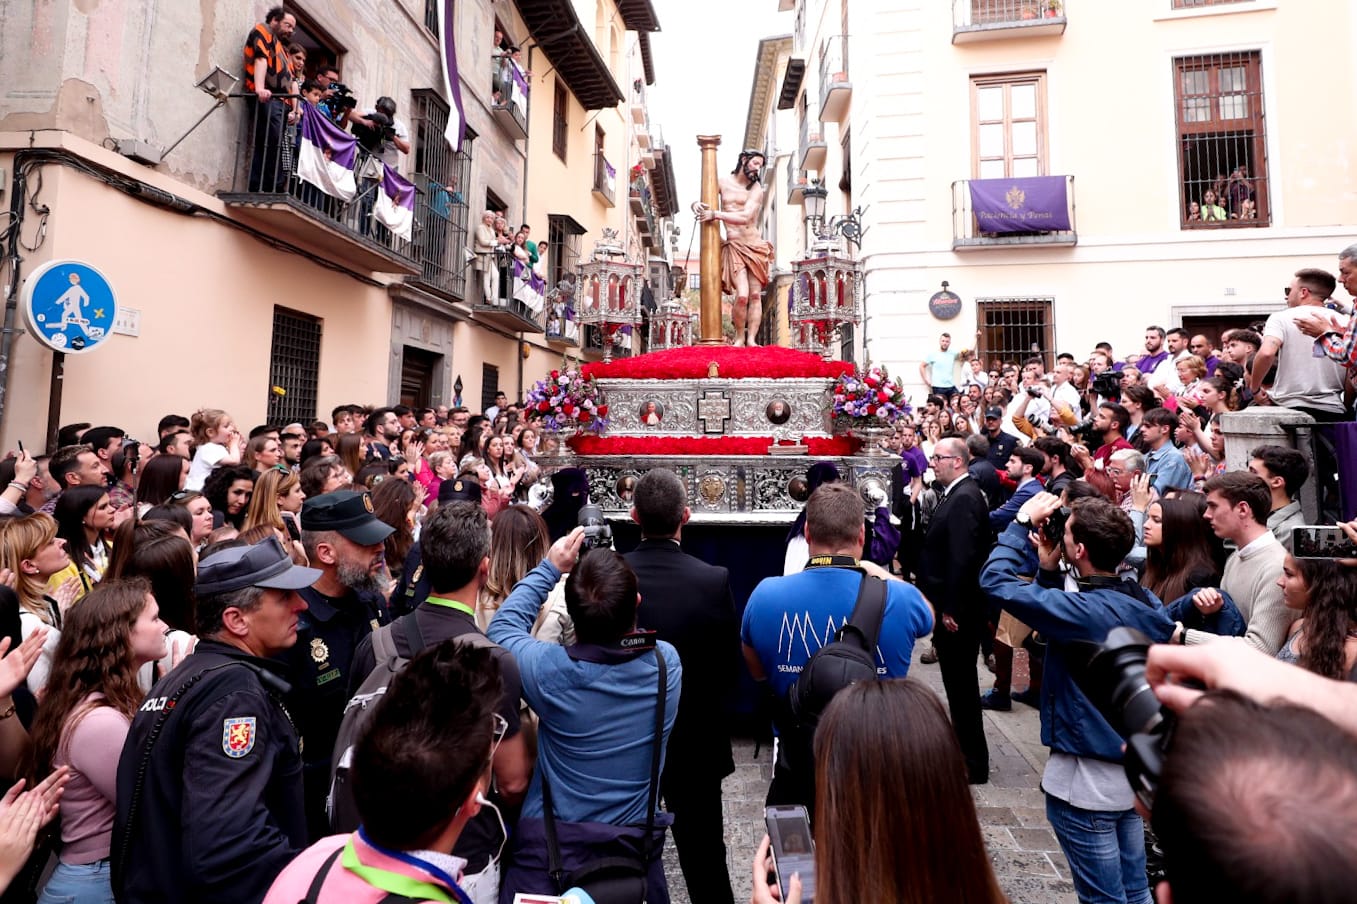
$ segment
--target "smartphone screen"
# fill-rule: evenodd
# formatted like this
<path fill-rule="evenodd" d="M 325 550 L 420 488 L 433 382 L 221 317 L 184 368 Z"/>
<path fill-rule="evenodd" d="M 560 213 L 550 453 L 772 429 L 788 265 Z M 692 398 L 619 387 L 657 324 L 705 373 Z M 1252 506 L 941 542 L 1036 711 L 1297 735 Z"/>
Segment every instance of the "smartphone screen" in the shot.
<path fill-rule="evenodd" d="M 779 884 L 784 897 L 789 893 L 791 875 L 799 874 L 802 887 L 802 903 L 809 904 L 814 900 L 815 880 L 814 846 L 805 807 L 797 806 L 770 806 L 765 809 L 765 818 Z"/>
<path fill-rule="evenodd" d="M 1300 526 L 1292 529 L 1292 551 L 1296 558 L 1328 559 L 1333 558 L 1357 558 L 1357 546 L 1338 526 Z"/>

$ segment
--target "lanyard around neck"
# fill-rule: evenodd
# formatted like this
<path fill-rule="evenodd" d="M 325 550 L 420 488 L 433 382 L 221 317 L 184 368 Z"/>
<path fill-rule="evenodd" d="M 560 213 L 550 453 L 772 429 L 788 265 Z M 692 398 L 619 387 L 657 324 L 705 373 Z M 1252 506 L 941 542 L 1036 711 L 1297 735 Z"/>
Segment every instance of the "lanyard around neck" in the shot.
<path fill-rule="evenodd" d="M 860 562 L 858 558 L 851 556 L 828 554 L 830 555 L 816 555 L 809 558 L 805 567 L 809 569 L 820 567 L 842 567 L 860 569 Z"/>
<path fill-rule="evenodd" d="M 423 860 L 403 852 L 389 850 L 373 843 L 360 828 L 356 834 L 370 847 L 379 854 L 424 871 L 443 884 L 446 888 L 374 866 L 365 865 L 359 860 L 353 836 L 346 843 L 341 862 L 343 867 L 357 876 L 369 885 L 382 891 L 416 900 L 446 902 L 450 904 L 471 904 L 470 900 L 451 877 L 443 870 Z"/>
<path fill-rule="evenodd" d="M 475 617 L 475 612 L 472 607 L 459 601 L 450 599 L 433 596 L 430 596 L 425 599 L 428 604 L 462 612 L 470 616 Z"/>

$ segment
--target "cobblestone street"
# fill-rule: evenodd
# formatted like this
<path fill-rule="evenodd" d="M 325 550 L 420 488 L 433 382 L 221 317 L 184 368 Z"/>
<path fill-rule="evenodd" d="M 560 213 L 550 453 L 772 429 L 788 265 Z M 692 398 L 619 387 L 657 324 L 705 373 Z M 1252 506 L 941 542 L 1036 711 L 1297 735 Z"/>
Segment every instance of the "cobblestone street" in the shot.
<path fill-rule="evenodd" d="M 985 721 L 991 761 L 990 784 L 972 787 L 981 827 L 999 883 L 1013 904 L 1075 904 L 1076 899 L 1063 856 L 1046 820 L 1044 799 L 1038 785 L 1046 754 L 1039 740 L 1039 718 L 1036 710 L 1015 702 L 1013 712 L 985 712 Z M 751 888 L 751 859 L 763 833 L 763 803 L 771 773 L 771 751 L 765 747 L 754 760 L 754 742 L 742 739 L 735 742 L 736 771 L 724 783 L 725 821 L 729 863 L 736 902 L 748 902 Z M 666 849 L 666 867 L 673 904 L 694 904 L 687 895 L 671 836 Z M 928 646 L 925 640 L 917 645 L 910 676 L 926 683 L 943 696 L 940 667 L 920 664 L 917 657 Z M 1021 690 L 1026 680 L 1026 655 L 1021 653 L 1015 665 L 1014 687 Z M 979 669 L 982 692 L 992 684 L 992 675 L 981 665 Z"/>

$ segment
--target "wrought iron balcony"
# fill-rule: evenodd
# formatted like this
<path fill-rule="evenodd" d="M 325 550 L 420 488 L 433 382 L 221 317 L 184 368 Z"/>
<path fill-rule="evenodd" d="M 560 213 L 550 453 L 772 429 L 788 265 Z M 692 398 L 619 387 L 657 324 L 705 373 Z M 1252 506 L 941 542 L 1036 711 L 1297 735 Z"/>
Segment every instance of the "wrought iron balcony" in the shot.
<path fill-rule="evenodd" d="M 509 55 L 492 57 L 492 111 L 497 122 L 516 140 L 526 140 L 528 135 L 527 110 L 530 84 L 520 68 Z"/>
<path fill-rule="evenodd" d="M 401 238 L 382 223 L 382 161 L 359 145 L 349 167 L 332 166 L 327 157 L 326 168 L 352 180 L 352 195 L 345 200 L 299 180 L 300 126 L 289 122 L 293 103 L 302 104 L 301 98 L 276 96 L 271 104 L 246 103 L 238 144 L 237 165 L 231 189 L 218 195 L 231 210 L 233 216 L 281 240 L 317 249 L 321 256 L 360 270 L 411 275 L 420 273 L 419 246 L 425 226 L 422 216 L 412 216 L 410 239 Z"/>
<path fill-rule="evenodd" d="M 824 166 L 827 153 L 827 146 L 824 140 L 821 123 L 817 121 L 813 122 L 808 115 L 803 115 L 800 122 L 800 136 L 797 156 L 798 160 L 797 166 L 803 170 L 811 170 L 820 171 Z"/>
<path fill-rule="evenodd" d="M 789 161 L 788 166 L 788 203 L 798 205 L 803 204 L 804 193 L 809 184 L 809 180 L 804 170 L 799 168 Z"/>
<path fill-rule="evenodd" d="M 616 171 L 600 151 L 594 154 L 594 170 L 592 191 L 595 197 L 605 205 L 610 208 L 615 206 Z"/>
<path fill-rule="evenodd" d="M 842 35 L 826 38 L 822 46 L 820 58 L 820 121 L 842 123 L 847 112 L 852 93 L 852 86 L 849 78 L 848 59 L 848 37 Z"/>
<path fill-rule="evenodd" d="M 953 250 L 959 251 L 998 247 L 1029 246 L 1074 246 L 1077 242 L 1073 175 L 1031 178 L 960 180 L 953 183 Z"/>
<path fill-rule="evenodd" d="M 1063 34 L 1066 27 L 1066 0 L 953 0 L 953 44 Z"/>
<path fill-rule="evenodd" d="M 541 333 L 545 331 L 546 313 L 546 285 L 535 278 L 527 265 L 516 259 L 510 249 L 498 249 L 495 254 L 496 276 L 496 297 L 486 300 L 478 287 L 472 309 L 477 320 L 487 322 L 507 331 L 518 333 Z"/>

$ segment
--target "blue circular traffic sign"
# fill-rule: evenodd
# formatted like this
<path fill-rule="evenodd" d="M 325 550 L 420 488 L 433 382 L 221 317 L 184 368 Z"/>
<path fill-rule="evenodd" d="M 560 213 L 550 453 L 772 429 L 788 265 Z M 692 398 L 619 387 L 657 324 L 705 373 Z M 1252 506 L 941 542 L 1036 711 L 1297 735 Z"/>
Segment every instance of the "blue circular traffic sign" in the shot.
<path fill-rule="evenodd" d="M 99 270 L 84 262 L 69 260 L 56 260 L 42 265 L 26 279 L 21 300 L 28 326 L 34 338 L 55 351 L 78 354 L 91 351 L 106 341 L 111 334 L 118 311 L 116 296 L 110 283 Z"/>

